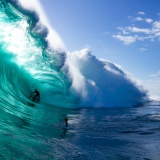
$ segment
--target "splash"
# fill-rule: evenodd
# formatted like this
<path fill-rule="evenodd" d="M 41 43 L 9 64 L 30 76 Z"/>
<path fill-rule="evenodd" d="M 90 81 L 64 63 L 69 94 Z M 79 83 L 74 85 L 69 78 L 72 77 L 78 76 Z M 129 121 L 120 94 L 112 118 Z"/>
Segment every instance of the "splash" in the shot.
<path fill-rule="evenodd" d="M 130 79 L 128 75 L 119 68 L 119 67 L 112 63 L 106 60 L 102 60 L 97 58 L 93 55 L 91 53 L 88 49 L 82 49 L 84 50 L 74 52 L 67 55 L 67 64 L 69 67 L 69 74 L 71 75 L 72 79 L 72 87 L 80 98 L 80 106 L 84 106 L 107 107 L 131 106 L 135 105 L 139 103 L 142 103 L 147 100 L 147 93 L 143 88 L 143 87 L 138 85 L 137 83 Z"/>
<path fill-rule="evenodd" d="M 45 17 L 41 11 L 41 8 L 37 11 L 33 8 L 24 5 L 24 1 L 8 0 L 0 0 L 0 52 L 1 64 L 0 68 L 1 88 L 0 93 L 1 97 L 0 101 L 1 105 L 5 106 L 3 110 L 10 112 L 14 111 L 18 116 L 22 111 L 25 115 L 27 110 L 33 110 L 27 108 L 29 100 L 30 93 L 36 88 L 41 92 L 41 101 L 39 105 L 50 105 L 58 107 L 70 108 L 83 107 L 108 107 L 131 106 L 136 105 L 139 103 L 143 103 L 147 98 L 147 93 L 143 88 L 128 78 L 127 74 L 114 64 L 108 61 L 96 58 L 87 48 L 80 51 L 76 51 L 72 53 L 66 52 L 62 42 L 54 30 L 50 27 L 48 23 L 44 21 Z"/>

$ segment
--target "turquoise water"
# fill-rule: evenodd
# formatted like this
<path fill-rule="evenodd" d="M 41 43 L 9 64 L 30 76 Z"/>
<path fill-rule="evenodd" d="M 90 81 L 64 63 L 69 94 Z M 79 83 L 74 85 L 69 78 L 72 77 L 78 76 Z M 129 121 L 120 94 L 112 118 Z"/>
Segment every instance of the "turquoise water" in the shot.
<path fill-rule="evenodd" d="M 42 159 L 51 160 L 80 159 L 95 160 L 99 159 L 103 160 L 110 159 L 118 160 L 125 159 L 134 159 L 157 160 L 159 157 L 159 148 L 158 144 L 159 140 L 159 106 L 142 106 L 144 100 L 147 100 L 147 92 L 141 88 L 128 78 L 126 74 L 116 66 L 110 62 L 98 59 L 85 50 L 76 53 L 72 55 L 67 54 L 64 50 L 57 50 L 50 46 L 49 41 L 45 40 L 49 33 L 48 29 L 39 23 L 39 15 L 34 11 L 24 9 L 16 0 L 0 0 L 0 58 L 1 62 L 0 67 L 0 159 L 9 160 L 14 159 L 29 160 Z M 36 87 L 42 96 L 40 102 L 32 102 L 29 97 Z M 64 118 L 69 117 L 68 128 L 65 126 Z"/>
<path fill-rule="evenodd" d="M 50 48 L 45 40 L 45 32 L 38 33 L 38 28 L 36 32 L 35 26 L 37 21 L 37 16 L 34 12 L 25 10 L 14 1 L 0 0 L 0 59 L 1 60 L 0 71 L 0 132 L 0 159 L 37 159 L 46 153 L 49 147 L 46 147 L 40 139 L 46 136 L 58 137 L 62 130 L 57 128 L 55 130 L 47 125 L 62 122 L 68 111 L 60 108 L 57 110 L 55 106 L 61 107 L 66 106 L 64 107 L 70 106 L 72 109 L 72 104 L 76 104 L 72 94 L 68 92 L 68 88 L 70 85 L 70 81 L 62 71 L 60 70 L 64 63 L 65 58 L 65 54 L 61 52 L 58 53 L 54 50 Z M 30 100 L 29 97 L 31 93 L 36 88 L 41 92 L 41 103 L 35 103 Z M 31 102 L 34 106 L 30 106 Z M 49 104 L 52 102 L 51 107 Z"/>
<path fill-rule="evenodd" d="M 59 53 L 49 47 L 44 37 L 44 33 L 37 33 L 35 25 L 36 25 L 37 19 L 36 13 L 29 11 L 25 10 L 12 1 L 8 1 L 2 0 L 0 3 L 1 10 L 0 11 L 0 52 L 1 64 L 0 69 L 1 89 L 0 93 L 1 97 L 1 103 L 5 105 L 3 109 L 4 110 L 20 117 L 27 116 L 26 112 L 30 112 L 30 108 L 26 110 L 26 105 L 28 105 L 30 93 L 36 88 L 40 91 L 41 95 L 41 102 L 46 103 L 51 103 L 58 106 L 70 106 L 75 103 L 74 99 L 72 95 L 67 89 L 71 86 L 70 81 L 62 71 L 60 70 L 63 65 L 65 58 L 65 53 Z M 60 100 L 63 99 L 63 102 Z"/>

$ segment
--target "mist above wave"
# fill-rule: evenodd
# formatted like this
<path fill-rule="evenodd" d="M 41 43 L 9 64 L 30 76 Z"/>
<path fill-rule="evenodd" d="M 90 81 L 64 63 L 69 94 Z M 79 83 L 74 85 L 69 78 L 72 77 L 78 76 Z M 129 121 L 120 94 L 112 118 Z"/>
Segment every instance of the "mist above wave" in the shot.
<path fill-rule="evenodd" d="M 72 88 L 80 99 L 80 106 L 91 106 L 100 107 L 129 106 L 135 105 L 139 103 L 142 103 L 147 100 L 147 91 L 144 90 L 142 86 L 140 86 L 134 81 L 130 79 L 128 75 L 117 66 L 113 63 L 110 62 L 106 60 L 101 60 L 96 57 L 93 55 L 91 53 L 88 49 L 84 49 L 80 51 L 76 51 L 67 55 L 67 59 L 66 64 L 68 66 L 69 70 L 69 74 L 72 80 L 72 83 L 71 90 Z"/>

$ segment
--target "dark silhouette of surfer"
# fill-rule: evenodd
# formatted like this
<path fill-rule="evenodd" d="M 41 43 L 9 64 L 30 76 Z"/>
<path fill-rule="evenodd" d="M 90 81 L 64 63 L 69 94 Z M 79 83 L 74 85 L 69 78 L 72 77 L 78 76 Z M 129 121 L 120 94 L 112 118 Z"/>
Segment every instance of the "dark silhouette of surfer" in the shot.
<path fill-rule="evenodd" d="M 32 99 L 32 101 L 40 101 L 40 94 L 38 90 L 36 88 L 35 91 L 31 93 L 31 97 L 30 95 L 31 98 L 33 94 L 34 95 Z"/>
<path fill-rule="evenodd" d="M 64 119 L 66 125 L 63 129 L 63 131 L 62 135 L 61 136 L 60 134 L 61 138 L 65 138 L 68 128 L 68 118 L 67 117 L 65 118 Z"/>
<path fill-rule="evenodd" d="M 68 118 L 66 118 L 64 119 L 66 123 L 66 127 L 68 127 Z"/>

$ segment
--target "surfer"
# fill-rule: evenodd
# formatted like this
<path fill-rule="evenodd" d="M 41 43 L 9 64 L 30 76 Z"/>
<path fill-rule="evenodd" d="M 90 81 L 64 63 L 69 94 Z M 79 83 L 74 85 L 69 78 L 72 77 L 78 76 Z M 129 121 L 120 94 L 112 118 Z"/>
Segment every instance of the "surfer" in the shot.
<path fill-rule="evenodd" d="M 66 118 L 64 119 L 66 123 L 66 127 L 68 127 L 68 118 Z"/>
<path fill-rule="evenodd" d="M 31 93 L 32 94 L 30 95 L 35 94 L 32 100 L 33 101 L 38 100 L 39 102 L 40 98 L 40 94 L 38 90 L 36 88 L 35 91 Z"/>

